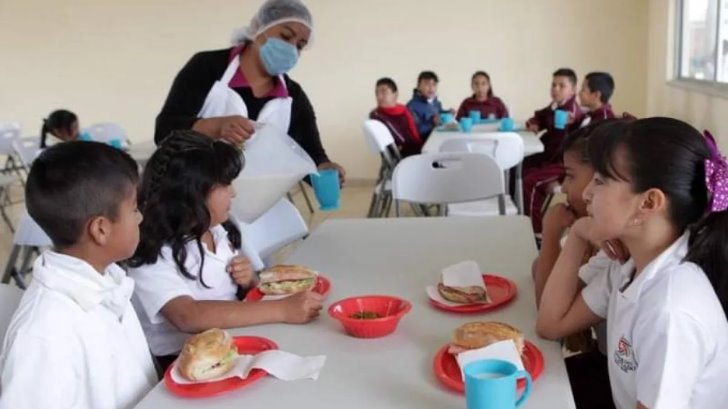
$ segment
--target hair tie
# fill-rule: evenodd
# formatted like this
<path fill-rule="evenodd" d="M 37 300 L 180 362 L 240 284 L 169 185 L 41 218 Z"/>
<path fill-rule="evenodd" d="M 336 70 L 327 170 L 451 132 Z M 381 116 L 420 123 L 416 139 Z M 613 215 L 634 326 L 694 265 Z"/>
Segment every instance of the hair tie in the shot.
<path fill-rule="evenodd" d="M 719 150 L 714 138 L 710 132 L 706 130 L 704 136 L 711 156 L 705 160 L 705 180 L 706 186 L 711 195 L 708 210 L 711 212 L 721 212 L 728 209 L 728 163 L 725 156 L 723 156 Z"/>

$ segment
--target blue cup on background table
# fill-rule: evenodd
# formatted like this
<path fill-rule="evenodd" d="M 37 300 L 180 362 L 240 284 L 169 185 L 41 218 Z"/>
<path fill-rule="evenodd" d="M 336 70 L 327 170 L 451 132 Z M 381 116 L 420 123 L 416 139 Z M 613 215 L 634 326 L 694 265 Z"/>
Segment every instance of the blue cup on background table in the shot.
<path fill-rule="evenodd" d="M 460 127 L 462 131 L 466 133 L 470 133 L 472 130 L 473 126 L 473 122 L 472 118 L 468 117 L 464 117 L 460 119 Z"/>
<path fill-rule="evenodd" d="M 554 127 L 561 130 L 565 129 L 567 125 L 569 117 L 569 113 L 567 111 L 558 109 L 554 111 Z"/>
<path fill-rule="evenodd" d="M 512 118 L 506 117 L 501 120 L 500 126 L 500 130 L 505 132 L 509 132 L 514 130 L 515 126 L 514 120 Z"/>
<path fill-rule="evenodd" d="M 85 132 L 79 134 L 79 138 L 78 139 L 82 141 L 91 141 L 92 139 L 90 134 Z"/>
<path fill-rule="evenodd" d="M 531 391 L 531 375 L 527 372 L 519 369 L 513 364 L 507 361 L 492 359 L 471 362 L 464 367 L 466 404 L 467 409 L 511 409 L 520 408 L 529 398 Z M 526 386 L 520 398 L 516 399 L 517 389 L 517 382 L 519 378 L 526 378 Z"/>
<path fill-rule="evenodd" d="M 480 123 L 481 119 L 481 112 L 478 110 L 473 110 L 469 112 L 469 116 L 472 120 L 474 124 L 476 124 Z"/>
<path fill-rule="evenodd" d="M 340 195 L 339 171 L 335 169 L 324 169 L 310 175 L 313 188 L 317 199 L 320 205 L 320 210 L 325 211 L 330 211 L 339 209 Z"/>
<path fill-rule="evenodd" d="M 451 112 L 445 112 L 440 114 L 440 121 L 441 125 L 444 125 L 448 123 L 453 121 L 454 118 Z"/>
<path fill-rule="evenodd" d="M 116 138 L 109 140 L 109 144 L 113 147 L 120 150 L 123 150 L 123 143 L 121 139 Z"/>

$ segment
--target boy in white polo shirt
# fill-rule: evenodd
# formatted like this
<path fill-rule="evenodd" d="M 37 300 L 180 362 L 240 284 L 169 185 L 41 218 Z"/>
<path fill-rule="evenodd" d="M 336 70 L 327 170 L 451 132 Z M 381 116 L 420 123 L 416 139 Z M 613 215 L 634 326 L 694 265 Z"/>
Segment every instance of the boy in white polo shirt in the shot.
<path fill-rule="evenodd" d="M 669 118 L 647 118 L 634 121 L 616 121 L 599 127 L 589 139 L 589 156 L 597 172 L 584 194 L 589 216 L 576 222 L 545 286 L 538 317 L 538 332 L 547 338 L 558 338 L 607 319 L 607 350 L 610 380 L 615 404 L 619 409 L 670 408 L 708 409 L 725 407 L 728 397 L 725 377 L 728 372 L 728 253 L 725 246 L 728 227 L 728 163 L 709 135 L 703 136 L 688 124 Z M 620 240 L 632 257 L 624 264 L 613 262 L 605 265 L 587 287 L 579 292 L 578 277 L 584 249 L 595 242 L 600 243 L 605 240 Z"/>
<path fill-rule="evenodd" d="M 141 327 L 130 301 L 135 283 L 114 263 L 132 256 L 138 242 L 141 216 L 136 206 L 137 164 L 125 153 L 104 144 L 89 142 L 69 142 L 49 148 L 36 159 L 29 174 L 26 186 L 26 202 L 29 213 L 54 242 L 54 249 L 45 252 L 34 262 L 32 282 L 24 295 L 8 329 L 0 362 L 0 407 L 11 409 L 65 408 L 116 409 L 132 408 L 156 383 L 157 377 Z"/>

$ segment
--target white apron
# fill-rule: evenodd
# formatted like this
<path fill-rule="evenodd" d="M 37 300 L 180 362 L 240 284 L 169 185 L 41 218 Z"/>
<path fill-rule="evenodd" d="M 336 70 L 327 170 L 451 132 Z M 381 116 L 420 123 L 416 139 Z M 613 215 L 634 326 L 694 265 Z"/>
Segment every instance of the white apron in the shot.
<path fill-rule="evenodd" d="M 265 104 L 255 122 L 255 134 L 244 144 L 245 156 L 245 166 L 238 178 L 232 182 L 237 195 L 233 200 L 231 213 L 238 222 L 251 223 L 273 207 L 296 184 L 305 176 L 316 171 L 315 164 L 308 154 L 288 135 L 291 119 L 292 97 L 273 99 Z M 197 117 L 206 118 L 237 115 L 248 118 L 248 110 L 242 98 L 228 85 L 239 68 L 239 57 L 235 56 L 229 64 L 221 79 L 213 84 Z M 256 249 L 249 248 L 248 243 L 243 239 L 243 251 L 257 270 L 263 269 L 263 264 Z M 285 80 L 283 76 L 278 77 L 285 88 Z"/>

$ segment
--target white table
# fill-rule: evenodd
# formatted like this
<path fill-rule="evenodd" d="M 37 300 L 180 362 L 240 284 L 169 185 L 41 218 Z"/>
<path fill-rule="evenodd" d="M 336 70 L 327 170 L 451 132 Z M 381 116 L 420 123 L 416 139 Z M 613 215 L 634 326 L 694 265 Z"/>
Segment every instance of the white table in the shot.
<path fill-rule="evenodd" d="M 332 280 L 332 288 L 326 305 L 348 296 L 368 294 L 388 294 L 400 296 L 412 302 L 414 308 L 403 319 L 395 333 L 384 338 L 368 340 L 353 338 L 344 334 L 340 324 L 325 313 L 315 322 L 304 326 L 270 325 L 232 330 L 234 334 L 260 335 L 272 339 L 284 350 L 305 356 L 327 354 L 326 364 L 318 381 L 305 380 L 286 382 L 267 377 L 248 387 L 214 398 L 188 400 L 172 396 L 161 383 L 139 404 L 138 409 L 161 409 L 284 408 L 309 409 L 429 408 L 462 409 L 465 405 L 464 397 L 441 386 L 432 371 L 432 360 L 438 349 L 449 341 L 451 331 L 463 323 L 474 320 L 501 320 L 520 328 L 528 339 L 540 348 L 545 358 L 545 371 L 534 384 L 531 398 L 525 408 L 575 408 L 559 344 L 538 338 L 535 333 L 536 307 L 530 267 L 536 251 L 528 218 L 515 216 L 482 218 L 425 218 L 338 220 L 328 220 L 310 235 L 288 261 L 307 265 L 320 271 Z M 504 308 L 488 314 L 460 315 L 447 313 L 430 307 L 424 288 L 437 280 L 442 267 L 468 259 L 476 260 L 485 271 L 498 272 L 517 283 L 519 293 L 514 301 Z"/>

